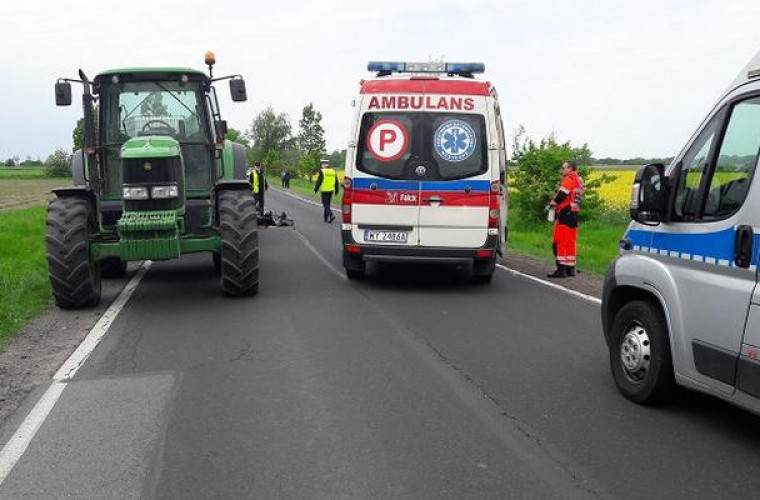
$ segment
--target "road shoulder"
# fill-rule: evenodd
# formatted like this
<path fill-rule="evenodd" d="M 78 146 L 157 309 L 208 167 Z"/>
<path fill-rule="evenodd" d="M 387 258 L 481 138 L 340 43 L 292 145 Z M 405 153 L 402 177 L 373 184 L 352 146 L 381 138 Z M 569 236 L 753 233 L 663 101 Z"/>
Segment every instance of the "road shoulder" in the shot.
<path fill-rule="evenodd" d="M 27 400 L 32 392 L 49 382 L 62 364 L 80 344 L 132 277 L 139 267 L 140 263 L 131 263 L 124 278 L 112 280 L 104 280 L 101 303 L 96 308 L 80 310 L 63 310 L 51 304 L 47 311 L 29 322 L 0 353 L 0 442 L 6 442 L 16 425 L 26 412 L 17 410 L 23 407 L 31 408 L 32 402 Z"/>

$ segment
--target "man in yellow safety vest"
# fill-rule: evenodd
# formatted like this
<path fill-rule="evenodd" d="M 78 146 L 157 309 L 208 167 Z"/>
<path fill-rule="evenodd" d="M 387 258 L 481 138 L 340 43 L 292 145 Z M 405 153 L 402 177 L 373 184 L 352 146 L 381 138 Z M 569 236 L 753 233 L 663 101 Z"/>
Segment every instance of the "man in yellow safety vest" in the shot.
<path fill-rule="evenodd" d="M 259 213 L 263 213 L 264 209 L 264 193 L 268 188 L 268 184 L 266 180 L 266 176 L 264 175 L 260 161 L 254 161 L 254 168 L 250 171 L 249 180 L 251 183 L 254 195 Z"/>
<path fill-rule="evenodd" d="M 329 160 L 323 159 L 321 162 L 321 168 L 316 182 L 314 188 L 314 193 L 321 192 L 321 198 L 323 206 L 323 216 L 324 222 L 332 223 L 335 218 L 331 208 L 331 199 L 334 192 L 336 196 L 339 192 L 339 180 L 336 171 L 329 166 Z"/>

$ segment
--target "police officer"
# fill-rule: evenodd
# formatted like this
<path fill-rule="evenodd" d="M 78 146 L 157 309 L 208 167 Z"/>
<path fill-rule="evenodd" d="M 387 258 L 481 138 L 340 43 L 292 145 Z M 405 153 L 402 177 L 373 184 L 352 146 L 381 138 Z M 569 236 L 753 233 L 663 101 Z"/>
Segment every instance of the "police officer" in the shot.
<path fill-rule="evenodd" d="M 331 209 L 331 199 L 334 191 L 336 196 L 339 192 L 339 181 L 336 171 L 329 166 L 329 160 L 324 159 L 320 161 L 321 167 L 314 189 L 314 193 L 321 192 L 321 198 L 323 206 L 323 216 L 324 222 L 332 223 L 335 217 Z"/>
<path fill-rule="evenodd" d="M 584 186 L 583 181 L 577 172 L 577 164 L 573 161 L 564 161 L 561 168 L 562 179 L 559 189 L 549 203 L 549 207 L 555 210 L 556 216 L 553 239 L 553 249 L 556 260 L 556 270 L 547 276 L 553 278 L 563 278 L 575 275 L 575 271 L 577 252 L 577 236 L 579 221 L 580 206 L 584 192 Z"/>
<path fill-rule="evenodd" d="M 261 165 L 260 161 L 254 161 L 254 167 L 250 172 L 249 180 L 251 183 L 254 195 L 259 213 L 263 213 L 264 209 L 264 193 L 268 188 L 268 184 Z"/>

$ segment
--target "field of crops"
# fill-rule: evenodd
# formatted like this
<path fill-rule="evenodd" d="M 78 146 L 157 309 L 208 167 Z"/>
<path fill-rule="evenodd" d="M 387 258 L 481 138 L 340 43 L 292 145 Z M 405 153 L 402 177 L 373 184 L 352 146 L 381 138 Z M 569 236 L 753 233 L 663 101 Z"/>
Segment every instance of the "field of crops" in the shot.
<path fill-rule="evenodd" d="M 630 195 L 632 186 L 636 171 L 635 169 L 630 169 L 626 170 L 620 169 L 594 169 L 590 177 L 592 179 L 597 178 L 605 174 L 616 177 L 614 181 L 603 185 L 599 190 L 601 196 L 610 206 L 615 208 L 624 209 L 628 207 L 630 200 Z"/>

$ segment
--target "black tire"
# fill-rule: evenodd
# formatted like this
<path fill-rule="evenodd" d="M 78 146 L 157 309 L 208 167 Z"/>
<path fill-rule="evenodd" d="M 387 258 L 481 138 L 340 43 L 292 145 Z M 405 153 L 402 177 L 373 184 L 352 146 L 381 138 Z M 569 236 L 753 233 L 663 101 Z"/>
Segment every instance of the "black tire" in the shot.
<path fill-rule="evenodd" d="M 485 260 L 477 259 L 473 262 L 472 275 L 472 282 L 476 284 L 490 284 L 494 275 L 496 262 L 496 258 L 495 258 Z"/>
<path fill-rule="evenodd" d="M 473 283 L 478 284 L 490 284 L 492 281 L 493 276 L 493 272 L 489 274 L 473 274 L 472 279 Z"/>
<path fill-rule="evenodd" d="M 366 263 L 358 256 L 349 253 L 344 250 L 343 253 L 343 263 L 346 275 L 349 280 L 363 280 L 366 276 Z"/>
<path fill-rule="evenodd" d="M 53 294 L 56 304 L 63 309 L 76 309 L 96 306 L 99 302 L 101 295 L 101 268 L 98 262 L 90 261 L 88 257 L 88 241 L 91 230 L 94 226 L 94 214 L 90 203 L 86 200 L 78 198 L 59 198 L 50 202 L 47 215 L 46 228 L 47 262 Z"/>
<path fill-rule="evenodd" d="M 366 276 L 366 271 L 363 269 L 360 270 L 356 269 L 345 269 L 346 275 L 347 276 L 349 280 L 363 280 Z"/>
<path fill-rule="evenodd" d="M 647 301 L 633 301 L 622 307 L 615 317 L 611 333 L 609 350 L 611 367 L 613 377 L 620 391 L 628 399 L 641 405 L 651 405 L 671 401 L 677 393 L 666 321 L 661 309 Z"/>
<path fill-rule="evenodd" d="M 118 257 L 108 257 L 100 261 L 101 271 L 101 276 L 104 278 L 121 278 L 126 275 L 127 267 L 127 262 L 122 260 Z"/>
<path fill-rule="evenodd" d="M 229 296 L 247 296 L 254 295 L 258 292 L 259 284 L 259 251 L 256 204 L 252 193 L 245 190 L 224 191 L 219 194 L 220 231 L 221 235 L 221 253 L 220 286 L 225 294 Z"/>

